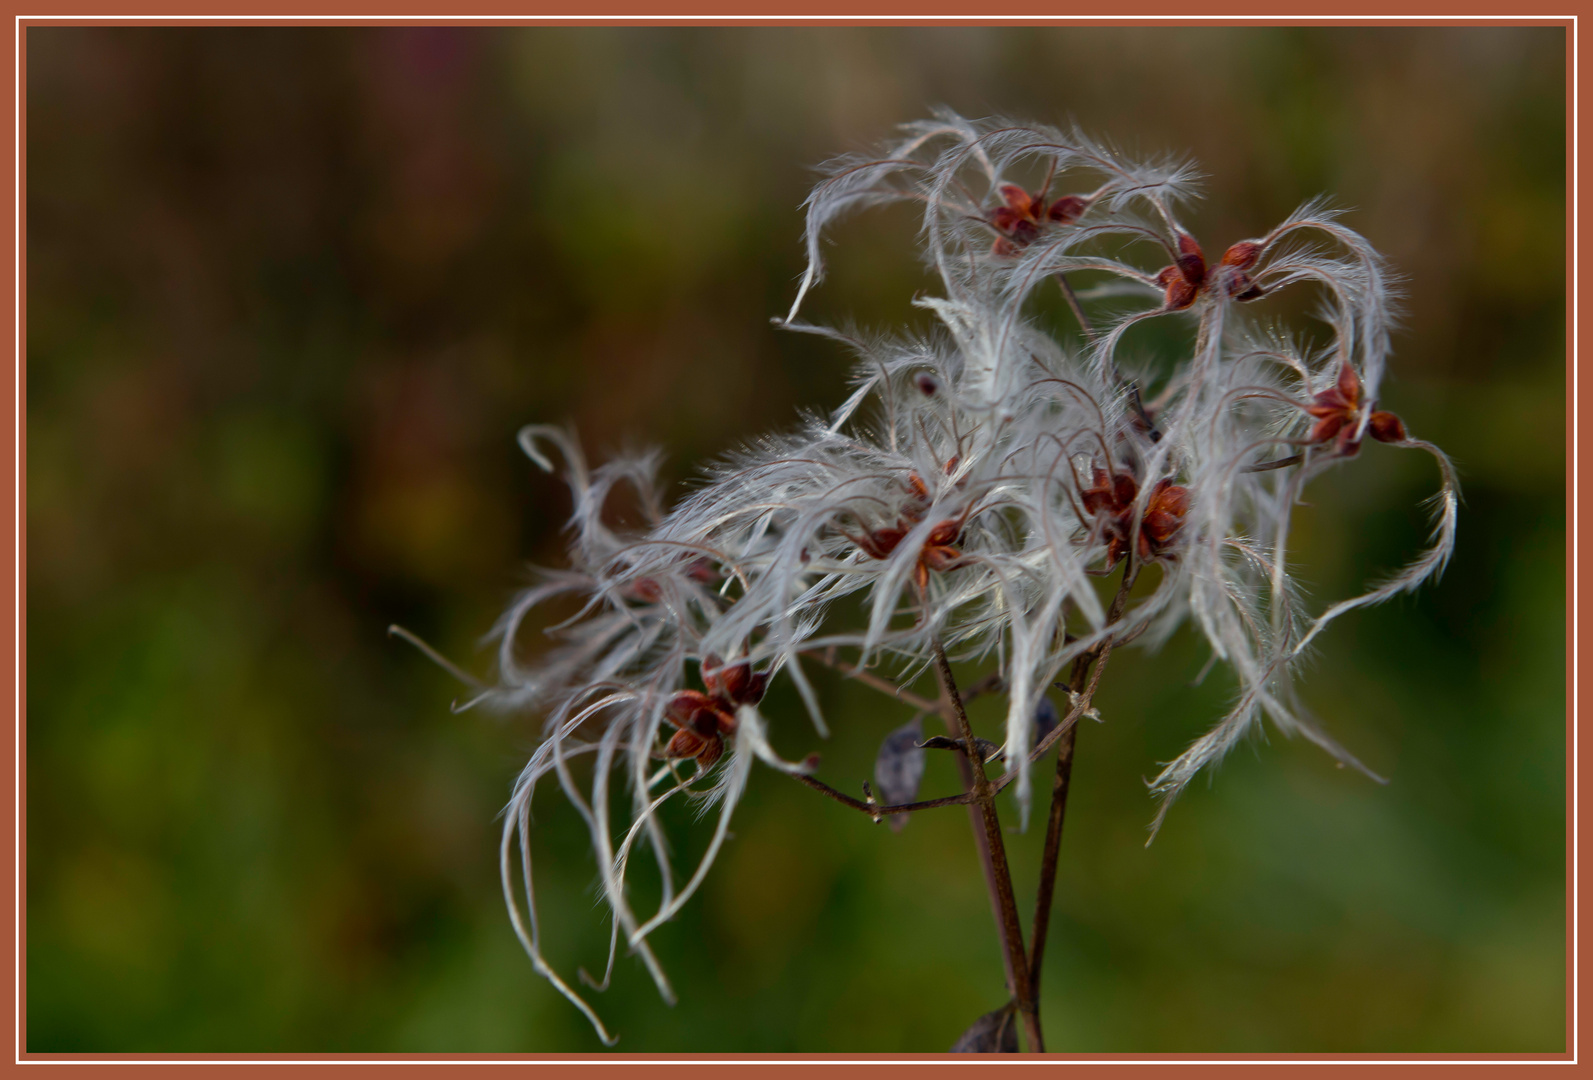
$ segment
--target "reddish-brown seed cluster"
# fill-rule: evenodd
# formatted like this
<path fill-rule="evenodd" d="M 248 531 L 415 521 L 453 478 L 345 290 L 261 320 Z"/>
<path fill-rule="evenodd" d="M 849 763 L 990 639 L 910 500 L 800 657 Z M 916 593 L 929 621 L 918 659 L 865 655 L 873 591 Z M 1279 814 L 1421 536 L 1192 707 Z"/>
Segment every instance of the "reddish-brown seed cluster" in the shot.
<path fill-rule="evenodd" d="M 1084 509 L 1097 519 L 1107 541 L 1107 569 L 1116 565 L 1129 548 L 1134 516 L 1134 506 L 1139 490 L 1137 480 L 1127 472 L 1111 472 L 1098 467 L 1093 470 L 1092 486 L 1080 492 Z M 1137 545 L 1138 559 L 1147 560 L 1166 554 L 1182 527 L 1188 510 L 1188 489 L 1162 478 L 1152 489 L 1141 516 Z"/>
<path fill-rule="evenodd" d="M 1362 386 L 1358 375 L 1349 364 L 1343 364 L 1334 386 L 1315 395 L 1312 404 L 1305 409 L 1316 421 L 1306 439 L 1307 445 L 1320 445 L 1332 440 L 1336 454 L 1347 457 L 1355 455 L 1359 449 L 1361 414 L 1366 405 L 1362 402 Z M 1397 415 L 1387 411 L 1373 411 L 1367 419 L 1365 431 L 1380 442 L 1400 442 L 1408 438 L 1403 423 Z"/>
<path fill-rule="evenodd" d="M 895 525 L 869 531 L 859 536 L 844 534 L 872 559 L 883 560 L 889 557 L 913 528 L 922 522 L 931 505 L 928 489 L 921 477 L 913 472 L 908 479 L 911 496 L 903 508 Z M 963 554 L 956 545 L 965 523 L 962 518 L 954 518 L 939 522 L 931 531 L 919 553 L 913 578 L 921 590 L 927 587 L 930 571 L 947 571 L 959 566 Z M 959 459 L 954 457 L 944 464 L 948 475 L 955 469 Z"/>
<path fill-rule="evenodd" d="M 987 222 L 1001 234 L 994 242 L 992 252 L 998 255 L 1010 256 L 1039 237 L 1042 227 L 1047 224 L 1070 224 L 1079 218 L 1088 207 L 1088 201 L 1078 195 L 1066 195 L 1047 202 L 1044 193 L 1031 194 L 1018 185 L 1006 184 L 998 189 L 1004 204 L 990 211 Z"/>
<path fill-rule="evenodd" d="M 737 727 L 735 715 L 737 706 L 745 704 L 755 705 L 762 699 L 768 682 L 768 673 L 755 673 L 747 662 L 725 665 L 711 654 L 702 661 L 701 674 L 706 691 L 685 690 L 677 693 L 666 708 L 665 718 L 678 729 L 662 753 L 668 759 L 694 759 L 705 770 L 713 765 L 723 753 L 725 736 L 734 735 Z"/>
<path fill-rule="evenodd" d="M 1224 279 L 1227 295 L 1238 301 L 1250 301 L 1264 296 L 1264 290 L 1254 282 L 1248 271 L 1254 267 L 1261 254 L 1261 246 L 1253 241 L 1242 241 L 1229 246 L 1218 266 L 1227 270 L 1223 275 L 1210 274 L 1201 246 L 1188 234 L 1178 233 L 1178 255 L 1174 264 L 1161 270 L 1155 280 L 1164 289 L 1165 309 L 1170 311 L 1187 309 L 1216 276 Z"/>

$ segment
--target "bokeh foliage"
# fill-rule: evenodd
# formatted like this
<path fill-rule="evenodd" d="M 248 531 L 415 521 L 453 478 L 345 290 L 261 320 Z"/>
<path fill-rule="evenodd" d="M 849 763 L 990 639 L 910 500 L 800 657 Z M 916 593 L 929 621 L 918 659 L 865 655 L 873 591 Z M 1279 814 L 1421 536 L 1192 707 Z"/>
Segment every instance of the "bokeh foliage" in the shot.
<path fill-rule="evenodd" d="M 1380 788 L 1304 744 L 1259 742 L 1186 797 L 1147 851 L 1145 778 L 1223 710 L 1221 680 L 1190 687 L 1205 658 L 1192 639 L 1116 657 L 1100 701 L 1105 724 L 1082 731 L 1046 973 L 1044 1017 L 1052 1049 L 1068 1051 L 1553 1051 L 1565 1045 L 1565 36 L 1557 29 L 1050 29 L 31 29 L 27 30 L 27 1047 L 34 1051 L 588 1051 L 598 1042 L 520 955 L 497 892 L 495 817 L 536 730 L 536 718 L 449 713 L 458 685 L 382 631 L 399 621 L 483 672 L 477 640 L 531 563 L 558 565 L 565 498 L 513 445 L 520 423 L 572 421 L 592 449 L 655 441 L 683 483 L 696 462 L 842 395 L 847 360 L 827 344 L 772 329 L 794 289 L 807 164 L 868 143 L 933 106 L 1081 123 L 1135 148 L 1193 153 L 1212 178 L 1193 223 L 1208 248 L 1261 232 L 1307 196 L 1331 192 L 1410 282 L 1385 402 L 1458 460 L 1466 487 L 1459 547 L 1446 580 L 1417 597 L 1345 618 L 1326 635 L 1305 695 L 1332 732 L 1392 783 Z M 626 957 L 599 1003 L 629 1051 L 937 1051 L 1001 998 L 999 956 L 963 813 L 920 814 L 897 836 L 761 768 L 703 895 L 654 939 L 683 999 L 669 1009 Z M 1373 446 L 1312 490 L 1297 544 L 1305 581 L 1331 597 L 1415 551 L 1434 474 L 1419 458 Z M 849 224 L 813 317 L 922 326 L 910 215 L 893 211 Z M 554 797 L 538 803 L 539 884 L 555 960 L 600 970 L 607 941 L 581 822 Z M 860 687 L 823 683 L 836 735 L 821 747 L 790 698 L 768 702 L 783 748 L 824 751 L 826 778 L 854 788 L 904 710 Z M 1021 895 L 1031 896 L 1040 829 L 1013 839 Z M 924 790 L 951 791 L 950 762 L 933 762 Z"/>

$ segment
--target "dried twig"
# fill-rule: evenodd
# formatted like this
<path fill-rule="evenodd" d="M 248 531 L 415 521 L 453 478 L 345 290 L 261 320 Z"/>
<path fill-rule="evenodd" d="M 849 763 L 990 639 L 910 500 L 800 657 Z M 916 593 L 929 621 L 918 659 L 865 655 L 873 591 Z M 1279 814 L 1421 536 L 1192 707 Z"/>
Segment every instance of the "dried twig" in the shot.
<path fill-rule="evenodd" d="M 1070 787 L 1078 718 L 1088 707 L 1116 641 L 1114 637 L 1108 637 L 1098 646 L 1075 659 L 1068 687 L 1073 706 L 1070 712 L 1071 723 L 1059 723 L 1056 734 L 1058 741 L 1057 772 L 1054 784 L 1043 851 L 1032 934 L 1029 967 L 1032 988 L 1037 1005 L 1042 964 L 1054 894 L 1061 836 Z M 1111 606 L 1107 620 L 1108 626 L 1121 617 L 1139 569 L 1137 562 L 1126 566 L 1121 584 Z"/>
<path fill-rule="evenodd" d="M 966 756 L 962 758 L 971 777 L 976 802 L 969 805 L 972 812 L 976 807 L 981 819 L 988 860 L 987 883 L 992 885 L 992 903 L 997 910 L 1010 980 L 1018 1011 L 1023 1021 L 1029 1052 L 1044 1053 L 1044 1044 L 1036 1003 L 1032 995 L 1028 963 L 998 816 L 994 802 L 995 790 L 985 775 L 982 765 L 974 768 L 970 762 L 979 760 L 975 738 L 943 647 L 937 640 L 933 647 L 944 696 L 957 720 L 958 731 L 965 742 Z"/>
<path fill-rule="evenodd" d="M 909 813 L 946 806 L 967 805 L 976 801 L 975 793 L 969 792 L 960 795 L 902 804 L 882 804 L 872 801 L 871 789 L 867 782 L 863 784 L 867 800 L 858 800 L 806 774 L 792 773 L 795 779 L 807 786 L 847 806 L 867 814 L 877 820 L 885 816 Z"/>

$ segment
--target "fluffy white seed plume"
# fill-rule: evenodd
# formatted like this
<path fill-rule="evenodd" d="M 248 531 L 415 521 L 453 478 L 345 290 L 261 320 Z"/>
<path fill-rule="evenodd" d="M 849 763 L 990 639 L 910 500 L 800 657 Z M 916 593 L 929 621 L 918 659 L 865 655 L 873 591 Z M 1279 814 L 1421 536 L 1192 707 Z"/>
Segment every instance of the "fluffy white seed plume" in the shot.
<path fill-rule="evenodd" d="M 1441 572 L 1453 546 L 1458 490 L 1449 460 L 1376 405 L 1394 310 L 1389 273 L 1372 247 L 1316 200 L 1273 229 L 1209 255 L 1177 218 L 1197 175 L 1179 160 L 1135 161 L 1080 132 L 939 114 L 873 153 L 835 160 L 806 203 L 809 265 L 784 326 L 833 338 L 855 357 L 854 389 L 838 408 L 728 454 L 691 493 L 666 509 L 648 455 L 588 467 L 572 434 L 543 426 L 524 429 L 520 444 L 541 468 L 561 471 L 574 494 L 569 568 L 549 572 L 516 600 L 497 625 L 499 682 L 474 700 L 546 715 L 542 740 L 516 785 L 505 820 L 502 869 L 515 927 L 535 966 L 609 1038 L 593 1011 L 545 959 L 531 875 L 531 796 L 550 777 L 588 824 L 614 926 L 608 969 L 620 944 L 640 955 L 666 999 L 672 994 L 647 940 L 693 896 L 722 846 L 756 761 L 790 773 L 813 767 L 778 757 L 758 705 L 768 681 L 789 676 L 821 737 L 826 731 L 802 658 L 840 654 L 912 680 L 932 666 L 936 649 L 996 667 L 1009 694 L 1003 754 L 1022 817 L 1028 817 L 1036 703 L 1071 660 L 1107 641 L 1157 643 L 1191 620 L 1239 682 L 1234 708 L 1152 782 L 1162 814 L 1195 774 L 1227 753 L 1263 716 L 1356 765 L 1298 706 L 1290 687 L 1291 665 L 1335 617 L 1411 589 Z M 1383 583 L 1312 615 L 1289 577 L 1289 517 L 1311 478 L 1354 459 L 1367 440 L 1430 453 L 1441 471 L 1432 546 Z M 822 240 L 850 212 L 904 202 L 922 216 L 922 256 L 939 274 L 941 293 L 917 300 L 939 323 L 930 334 L 890 339 L 800 323 L 801 302 L 822 277 Z M 676 866 L 657 814 L 668 800 L 692 800 L 713 821 L 705 853 L 694 867 Z M 1310 348 L 1266 317 L 1271 295 L 1296 288 L 1314 291 L 1329 340 Z M 1156 318 L 1186 325 L 1191 345 L 1179 355 L 1140 357 L 1124 350 L 1130 328 Z M 1060 342 L 1035 320 L 1036 294 L 1049 291 L 1069 304 L 1079 328 Z M 657 864 L 658 896 L 636 911 L 627 873 L 638 851 Z M 611 525 L 606 503 L 623 488 L 647 520 L 630 532 Z M 1130 599 L 1108 608 L 1097 579 L 1118 572 L 1138 585 Z M 556 599 L 569 617 L 544 629 L 537 611 Z"/>

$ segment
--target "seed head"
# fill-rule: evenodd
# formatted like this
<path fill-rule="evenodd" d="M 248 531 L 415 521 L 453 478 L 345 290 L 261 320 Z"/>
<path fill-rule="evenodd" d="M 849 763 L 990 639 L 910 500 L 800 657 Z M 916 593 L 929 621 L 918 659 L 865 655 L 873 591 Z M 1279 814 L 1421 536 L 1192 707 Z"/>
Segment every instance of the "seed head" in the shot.
<path fill-rule="evenodd" d="M 638 953 L 667 999 L 670 987 L 646 942 L 697 890 L 724 841 L 756 760 L 786 773 L 812 770 L 817 758 L 786 762 L 771 749 L 760 704 L 771 682 L 789 680 L 822 737 L 826 724 L 802 660 L 843 650 L 910 683 L 942 650 L 996 666 L 1009 698 L 1003 759 L 1025 816 L 1039 703 L 1066 664 L 1106 641 L 1156 644 L 1189 622 L 1237 679 L 1233 708 L 1151 782 L 1163 814 L 1192 778 L 1266 718 L 1358 766 L 1296 703 L 1289 678 L 1300 653 L 1337 616 L 1413 588 L 1442 571 L 1453 544 L 1458 489 L 1448 459 L 1375 405 L 1394 307 L 1390 276 L 1371 245 L 1315 200 L 1260 237 L 1229 244 L 1214 266 L 1177 215 L 1196 190 L 1193 167 L 1172 159 L 1136 162 L 1080 132 L 941 114 L 911 125 L 876 154 L 835 160 L 806 203 L 809 265 L 784 326 L 833 339 L 857 356 L 853 393 L 832 412 L 726 456 L 691 494 L 666 509 L 654 486 L 655 456 L 624 457 L 590 469 L 569 432 L 528 427 L 520 443 L 541 467 L 561 470 L 574 495 L 569 563 L 519 596 L 498 624 L 500 683 L 478 700 L 544 715 L 543 737 L 518 781 L 505 819 L 502 866 L 514 924 L 536 967 L 608 1036 L 588 1006 L 543 958 L 530 869 L 530 803 L 537 783 L 552 776 L 588 823 L 617 942 Z M 1312 615 L 1288 576 L 1291 515 L 1310 479 L 1351 461 L 1365 437 L 1432 455 L 1440 472 L 1432 545 L 1388 580 Z M 923 212 L 923 245 L 941 288 L 916 302 L 941 324 L 931 337 L 858 337 L 800 322 L 802 300 L 823 277 L 823 236 L 850 211 L 900 200 Z M 657 810 L 673 798 L 717 814 L 704 856 L 681 883 Z M 1302 349 L 1266 301 L 1299 285 L 1326 296 L 1324 346 Z M 1119 349 L 1124 334 L 1139 322 L 1170 318 L 1193 324 L 1192 348 L 1135 363 Z M 1058 279 L 1088 323 L 1059 339 L 1031 316 L 1030 299 Z M 553 642 L 526 661 L 522 637 L 534 610 L 555 597 L 578 602 L 580 615 L 547 631 Z M 1117 568 L 1128 576 L 1153 563 L 1160 573 L 1123 608 L 1104 609 L 1092 579 Z M 664 886 L 651 915 L 633 911 L 626 872 L 638 852 L 654 859 Z M 631 530 L 605 520 L 606 498 L 619 485 L 634 488 L 648 520 Z M 629 788 L 629 819 L 612 818 L 613 784 Z M 1067 275 L 1077 273 L 1109 284 L 1074 294 Z M 585 789 L 577 759 L 592 762 Z"/>

